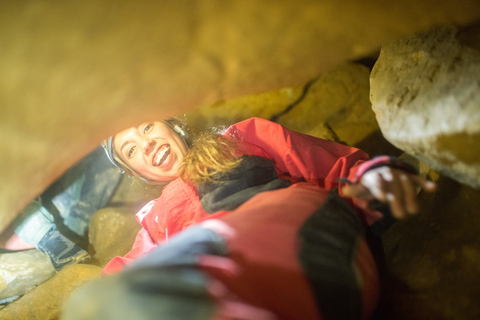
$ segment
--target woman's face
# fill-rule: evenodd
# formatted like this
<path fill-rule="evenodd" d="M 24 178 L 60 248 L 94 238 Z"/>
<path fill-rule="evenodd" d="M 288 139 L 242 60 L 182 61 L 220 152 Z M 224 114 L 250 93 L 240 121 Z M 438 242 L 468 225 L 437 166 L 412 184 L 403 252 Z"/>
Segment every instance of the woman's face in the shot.
<path fill-rule="evenodd" d="M 166 123 L 157 121 L 153 122 L 146 122 L 137 127 L 133 127 L 122 131 L 115 135 L 114 140 L 114 145 L 116 153 L 133 169 L 142 176 L 155 181 L 171 181 L 178 177 L 178 172 L 182 161 L 187 152 L 187 147 L 183 139 Z"/>

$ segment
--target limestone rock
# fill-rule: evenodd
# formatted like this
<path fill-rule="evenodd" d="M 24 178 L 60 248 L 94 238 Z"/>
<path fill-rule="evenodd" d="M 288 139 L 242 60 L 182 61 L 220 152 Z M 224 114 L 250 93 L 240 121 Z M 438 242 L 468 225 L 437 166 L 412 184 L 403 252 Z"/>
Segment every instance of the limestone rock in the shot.
<path fill-rule="evenodd" d="M 201 107 L 185 115 L 186 124 L 196 132 L 220 128 L 254 116 L 274 120 L 292 130 L 329 140 L 360 147 L 371 155 L 388 154 L 397 155 L 397 151 L 382 137 L 369 101 L 369 81 L 370 69 L 362 64 L 351 62 L 345 62 L 328 72 L 324 73 L 302 86 L 277 90 L 255 95 L 250 95 L 218 102 L 214 104 Z"/>
<path fill-rule="evenodd" d="M 340 65 L 332 70 L 321 75 L 302 86 L 282 89 L 255 95 L 249 95 L 238 98 L 221 101 L 211 105 L 201 107 L 186 114 L 186 121 L 189 127 L 195 128 L 195 131 L 203 131 L 223 125 L 228 125 L 252 117 L 258 117 L 268 119 L 274 118 L 277 122 L 293 130 L 329 140 L 340 140 L 353 146 L 374 131 L 379 130 L 375 117 L 368 99 L 369 91 L 369 78 L 370 70 L 363 65 L 347 62 Z"/>
<path fill-rule="evenodd" d="M 60 310 L 63 302 L 70 292 L 77 287 L 88 281 L 98 278 L 102 269 L 96 266 L 80 264 L 66 266 L 53 277 L 36 288 L 30 291 L 21 298 L 7 305 L 4 309 L 0 310 L 0 319 L 13 320 L 33 320 L 58 319 Z"/>
<path fill-rule="evenodd" d="M 55 270 L 48 257 L 44 254 L 36 249 L 22 251 L 11 253 L 6 253 L 0 254 L 0 301 L 12 297 L 25 294 L 29 290 L 39 285 L 51 277 L 55 274 Z"/>
<path fill-rule="evenodd" d="M 375 117 L 368 99 L 370 70 L 366 67 L 356 63 L 348 62 L 340 65 L 336 68 L 319 76 L 303 86 L 283 89 L 255 95 L 250 95 L 218 102 L 212 105 L 204 106 L 186 114 L 186 121 L 188 126 L 200 132 L 223 125 L 229 125 L 251 117 L 258 117 L 268 119 L 274 118 L 279 123 L 292 130 L 329 140 L 341 141 L 351 145 L 357 144 L 374 131 L 379 130 Z"/>
<path fill-rule="evenodd" d="M 363 56 L 378 49 L 382 42 L 404 36 L 432 25 L 447 22 L 468 23 L 480 17 L 480 3 L 475 0 L 407 0 L 397 1 L 359 0 L 287 1 L 233 1 L 215 0 L 139 1 L 133 5 L 131 1 L 100 2 L 96 1 L 57 2 L 26 0 L 28 1 L 0 1 L 0 109 L 0 141 L 3 153 L 0 159 L 0 230 L 4 229 L 25 206 L 74 163 L 100 143 L 102 139 L 128 126 L 135 125 L 147 119 L 167 117 L 224 99 L 300 85 L 341 62 Z"/>
<path fill-rule="evenodd" d="M 136 235 L 141 227 L 134 216 L 140 208 L 131 206 L 125 207 L 108 207 L 100 210 L 95 213 L 90 220 L 89 235 L 89 241 L 94 250 L 93 258 L 97 261 L 99 265 L 103 268 L 107 262 L 116 256 L 123 256 L 131 250 Z"/>
<path fill-rule="evenodd" d="M 379 130 L 375 117 L 368 99 L 369 91 L 369 78 L 370 70 L 365 66 L 351 62 L 347 62 L 328 72 L 322 74 L 312 83 L 303 99 L 290 112 L 279 118 L 279 123 L 293 130 L 326 139 L 345 143 L 352 146 L 357 144 L 373 132 Z"/>
<path fill-rule="evenodd" d="M 480 50 L 469 44 L 476 41 L 465 42 L 461 39 L 477 40 L 480 34 L 480 26 L 475 26 L 468 30 L 462 31 L 454 27 L 440 27 L 384 46 L 371 75 L 371 99 L 378 122 L 385 137 L 395 146 L 420 159 L 433 168 L 461 182 L 480 189 Z"/>
<path fill-rule="evenodd" d="M 240 97 L 218 101 L 213 104 L 202 106 L 186 114 L 184 118 L 187 125 L 193 132 L 193 134 L 212 130 L 221 129 L 234 123 L 253 117 L 258 117 L 268 119 L 277 114 L 282 112 L 285 108 L 299 99 L 302 95 L 302 87 L 295 87 L 293 88 L 285 88 L 258 94 L 252 94 Z"/>

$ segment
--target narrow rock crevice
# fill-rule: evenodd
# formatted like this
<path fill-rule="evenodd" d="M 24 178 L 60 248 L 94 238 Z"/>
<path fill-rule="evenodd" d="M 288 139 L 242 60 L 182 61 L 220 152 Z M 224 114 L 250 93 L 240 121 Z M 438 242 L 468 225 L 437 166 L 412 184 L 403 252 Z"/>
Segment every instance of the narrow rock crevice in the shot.
<path fill-rule="evenodd" d="M 305 98 L 310 88 L 318 79 L 318 77 L 313 79 L 306 83 L 301 94 L 297 100 L 290 104 L 282 111 L 275 114 L 271 116 L 269 120 L 273 122 L 277 122 L 279 118 L 287 114 Z"/>

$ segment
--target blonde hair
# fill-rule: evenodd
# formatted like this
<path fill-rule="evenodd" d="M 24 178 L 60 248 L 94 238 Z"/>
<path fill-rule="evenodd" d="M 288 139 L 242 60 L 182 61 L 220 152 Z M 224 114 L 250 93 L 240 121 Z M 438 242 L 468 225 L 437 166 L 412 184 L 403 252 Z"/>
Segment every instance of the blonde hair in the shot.
<path fill-rule="evenodd" d="M 239 157 L 240 153 L 240 145 L 239 141 L 233 138 L 229 138 L 217 133 L 204 133 L 197 137 L 194 141 L 189 151 L 183 160 L 181 171 L 181 176 L 183 180 L 193 184 L 202 184 L 208 181 L 217 181 L 214 177 L 215 174 L 228 172 L 237 167 L 241 161 Z"/>

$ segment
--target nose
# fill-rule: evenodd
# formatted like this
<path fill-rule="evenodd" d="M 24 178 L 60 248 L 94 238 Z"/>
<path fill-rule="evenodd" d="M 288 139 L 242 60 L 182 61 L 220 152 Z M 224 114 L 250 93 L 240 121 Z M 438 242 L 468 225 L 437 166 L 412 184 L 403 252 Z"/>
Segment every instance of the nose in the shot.
<path fill-rule="evenodd" d="M 142 143 L 142 148 L 143 152 L 145 155 L 149 155 L 153 150 L 153 149 L 155 142 L 153 139 L 144 139 Z"/>

